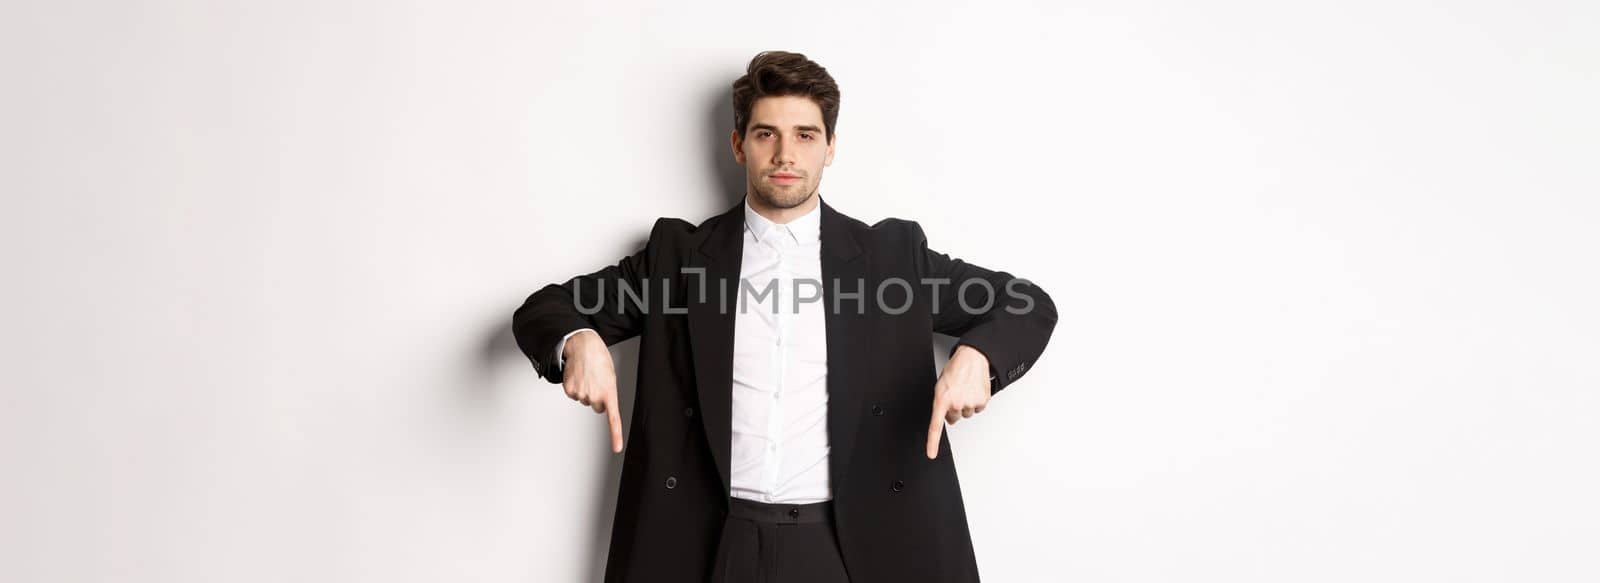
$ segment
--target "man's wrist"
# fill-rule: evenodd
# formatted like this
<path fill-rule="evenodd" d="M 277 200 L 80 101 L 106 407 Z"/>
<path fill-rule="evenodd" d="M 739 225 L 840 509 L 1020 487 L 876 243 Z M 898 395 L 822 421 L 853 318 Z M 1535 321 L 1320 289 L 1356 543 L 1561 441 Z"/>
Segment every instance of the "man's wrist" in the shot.
<path fill-rule="evenodd" d="M 976 358 L 985 368 L 989 368 L 989 360 L 985 354 L 968 344 L 958 344 L 950 359 L 963 358 Z"/>
<path fill-rule="evenodd" d="M 980 350 L 968 344 L 958 343 L 951 353 L 950 360 L 955 360 L 959 358 L 964 360 L 975 359 L 975 364 L 981 365 L 984 375 L 988 378 L 989 386 L 992 391 L 998 376 L 987 356 Z"/>
<path fill-rule="evenodd" d="M 558 370 L 563 370 L 565 361 L 569 356 L 571 341 L 576 340 L 581 343 L 587 339 L 579 339 L 574 337 L 581 336 L 583 332 L 596 332 L 591 328 L 581 328 L 567 333 L 557 344 L 556 359 Z"/>

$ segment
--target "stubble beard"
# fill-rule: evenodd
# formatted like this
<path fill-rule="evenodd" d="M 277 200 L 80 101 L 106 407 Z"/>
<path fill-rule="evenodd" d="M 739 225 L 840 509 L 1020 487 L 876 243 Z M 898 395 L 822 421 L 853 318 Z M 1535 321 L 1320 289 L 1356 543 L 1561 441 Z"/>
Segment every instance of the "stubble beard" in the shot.
<path fill-rule="evenodd" d="M 788 209 L 797 207 L 805 203 L 816 193 L 816 189 L 810 185 L 803 184 L 796 188 L 786 188 L 776 186 L 763 182 L 754 185 L 753 192 L 767 207 L 779 209 Z"/>

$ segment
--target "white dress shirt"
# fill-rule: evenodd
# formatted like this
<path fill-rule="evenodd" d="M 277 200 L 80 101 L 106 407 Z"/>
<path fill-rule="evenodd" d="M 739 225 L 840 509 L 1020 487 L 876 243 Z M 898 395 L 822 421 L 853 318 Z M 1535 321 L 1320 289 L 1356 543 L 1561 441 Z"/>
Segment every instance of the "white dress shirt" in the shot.
<path fill-rule="evenodd" d="M 746 203 L 740 290 L 736 297 L 731 412 L 730 494 L 735 497 L 769 503 L 803 504 L 831 499 L 829 455 L 826 335 L 821 286 L 820 205 L 786 224 L 775 224 L 756 212 Z M 566 339 L 585 328 L 568 333 L 556 346 L 558 366 L 564 366 L 562 352 Z"/>
<path fill-rule="evenodd" d="M 753 210 L 746 201 L 740 292 L 735 314 L 730 475 L 731 496 L 763 502 L 803 504 L 831 499 L 828 457 L 829 453 L 826 337 L 821 285 L 820 206 L 784 225 L 775 224 Z"/>

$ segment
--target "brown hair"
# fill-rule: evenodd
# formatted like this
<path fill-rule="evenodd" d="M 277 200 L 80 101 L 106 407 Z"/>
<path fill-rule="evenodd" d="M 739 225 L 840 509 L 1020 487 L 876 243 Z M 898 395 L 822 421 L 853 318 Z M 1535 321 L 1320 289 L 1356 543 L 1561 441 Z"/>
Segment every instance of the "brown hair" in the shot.
<path fill-rule="evenodd" d="M 831 141 L 837 118 L 840 102 L 840 92 L 834 80 L 822 66 L 806 58 L 803 54 L 781 51 L 762 51 L 750 61 L 745 75 L 737 79 L 732 85 L 735 129 L 743 138 L 754 103 L 761 97 L 776 96 L 800 96 L 809 98 L 820 107 L 824 123 L 825 141 Z"/>

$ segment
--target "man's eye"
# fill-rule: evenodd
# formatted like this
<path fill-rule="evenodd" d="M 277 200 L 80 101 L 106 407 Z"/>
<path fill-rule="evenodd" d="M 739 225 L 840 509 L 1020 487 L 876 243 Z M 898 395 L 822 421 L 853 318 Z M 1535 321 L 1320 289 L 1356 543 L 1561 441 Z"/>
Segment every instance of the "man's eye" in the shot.
<path fill-rule="evenodd" d="M 810 134 L 800 134 L 803 139 L 809 140 L 813 138 L 814 137 Z"/>

